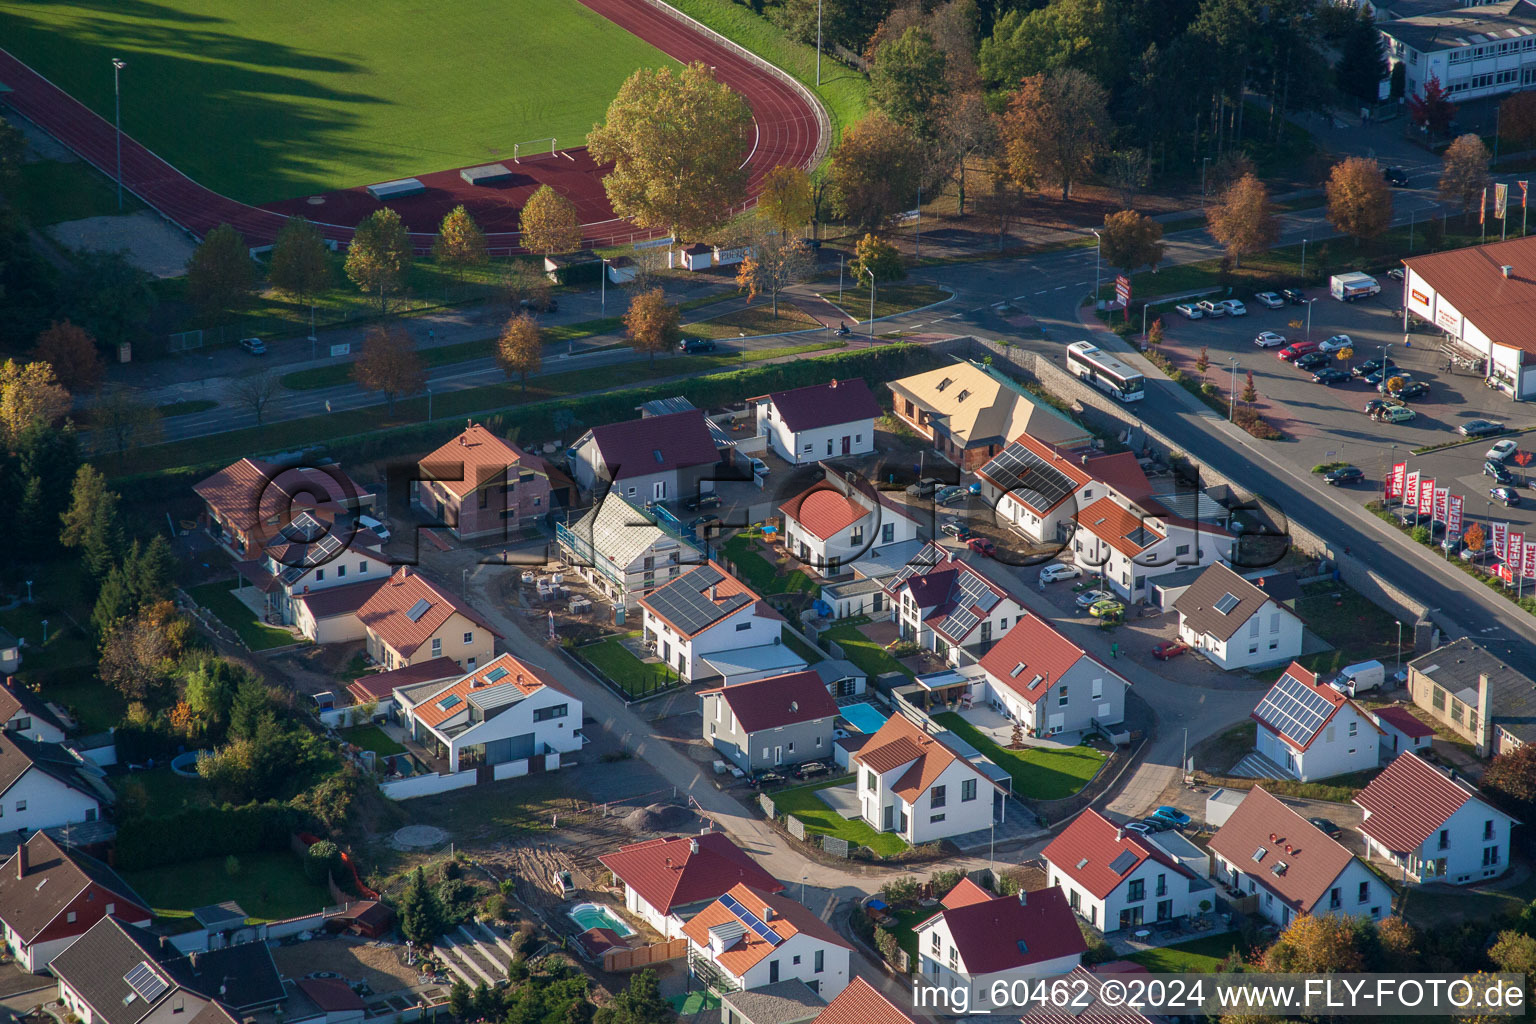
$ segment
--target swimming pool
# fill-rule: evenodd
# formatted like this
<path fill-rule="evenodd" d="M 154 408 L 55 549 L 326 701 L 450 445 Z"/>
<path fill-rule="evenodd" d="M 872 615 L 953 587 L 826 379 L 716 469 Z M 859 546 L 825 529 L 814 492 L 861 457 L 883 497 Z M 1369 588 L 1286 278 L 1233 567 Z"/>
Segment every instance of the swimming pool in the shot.
<path fill-rule="evenodd" d="M 613 911 L 602 905 L 591 903 L 584 903 L 573 906 L 567 916 L 586 930 L 597 928 L 609 928 L 621 937 L 628 937 L 635 934 L 634 930 L 624 923 Z"/>
<path fill-rule="evenodd" d="M 884 724 L 888 716 L 882 713 L 871 704 L 861 702 L 840 707 L 837 712 L 855 729 L 862 733 L 873 734 Z"/>

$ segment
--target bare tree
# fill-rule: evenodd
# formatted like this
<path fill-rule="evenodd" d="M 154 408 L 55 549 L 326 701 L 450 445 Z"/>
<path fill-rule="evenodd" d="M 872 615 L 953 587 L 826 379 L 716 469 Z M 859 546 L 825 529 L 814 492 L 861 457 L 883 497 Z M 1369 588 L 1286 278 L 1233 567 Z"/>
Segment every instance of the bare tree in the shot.
<path fill-rule="evenodd" d="M 231 381 L 227 388 L 228 397 L 236 403 L 250 410 L 255 416 L 257 425 L 263 425 L 265 414 L 270 404 L 277 399 L 282 389 L 279 376 L 275 370 L 263 369 Z"/>

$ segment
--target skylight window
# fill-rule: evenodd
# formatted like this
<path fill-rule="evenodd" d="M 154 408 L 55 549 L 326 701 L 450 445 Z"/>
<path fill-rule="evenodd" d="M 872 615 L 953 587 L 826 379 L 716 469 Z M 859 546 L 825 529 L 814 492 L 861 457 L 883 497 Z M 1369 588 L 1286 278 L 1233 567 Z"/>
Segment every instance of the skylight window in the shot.
<path fill-rule="evenodd" d="M 440 710 L 447 711 L 462 703 L 462 698 L 456 694 L 452 694 L 438 701 L 437 705 Z"/>
<path fill-rule="evenodd" d="M 1257 848 L 1252 856 L 1252 860 L 1256 863 L 1261 862 L 1267 853 L 1267 849 L 1261 846 L 1262 847 Z"/>
<path fill-rule="evenodd" d="M 1019 662 L 1010 672 L 1010 678 L 1016 678 L 1027 668 L 1023 662 Z"/>
<path fill-rule="evenodd" d="M 419 599 L 406 613 L 409 620 L 413 622 L 419 621 L 422 617 L 431 607 L 431 602 L 426 599 Z"/>
<path fill-rule="evenodd" d="M 1215 603 L 1215 609 L 1222 614 L 1228 614 L 1234 610 L 1240 602 L 1239 598 L 1227 592 L 1222 598 Z"/>
<path fill-rule="evenodd" d="M 660 449 L 654 449 L 653 453 L 655 460 L 658 464 L 664 463 L 665 459 Z"/>
<path fill-rule="evenodd" d="M 942 392 L 953 383 L 952 378 L 944 378 L 937 386 L 937 391 Z"/>
<path fill-rule="evenodd" d="M 497 667 L 487 674 L 487 682 L 495 682 L 503 678 L 509 674 L 507 669 L 503 667 Z"/>

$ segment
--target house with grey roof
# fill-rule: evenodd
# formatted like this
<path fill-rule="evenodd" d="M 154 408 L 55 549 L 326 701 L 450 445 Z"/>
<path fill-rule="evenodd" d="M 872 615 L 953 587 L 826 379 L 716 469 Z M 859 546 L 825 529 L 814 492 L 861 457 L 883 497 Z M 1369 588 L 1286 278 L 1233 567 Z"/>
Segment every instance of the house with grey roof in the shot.
<path fill-rule="evenodd" d="M 1528 0 L 1512 0 L 1446 9 L 1451 3 L 1447 0 L 1433 13 L 1415 13 L 1379 24 L 1392 63 L 1404 65 L 1404 95 L 1423 98 L 1425 84 L 1434 77 L 1456 103 L 1531 88 L 1536 82 L 1536 5 Z"/>
<path fill-rule="evenodd" d="M 566 563 L 575 567 L 582 577 L 617 607 L 632 609 L 638 605 L 639 599 L 705 561 L 704 555 L 690 542 L 661 526 L 659 518 L 612 490 L 571 525 L 557 525 L 557 541 Z"/>
<path fill-rule="evenodd" d="M 1268 592 L 1262 576 L 1256 580 L 1245 579 L 1220 562 L 1208 566 L 1172 604 L 1179 617 L 1178 639 L 1226 671 L 1290 662 L 1302 653 L 1304 631 L 1301 619 Z"/>
<path fill-rule="evenodd" d="M 1469 638 L 1458 639 L 1408 662 L 1407 685 L 1413 702 L 1436 722 L 1474 745 L 1480 755 L 1488 758 L 1536 740 L 1536 681 L 1506 664 L 1498 654 Z"/>
<path fill-rule="evenodd" d="M 803 1024 L 816 1018 L 828 1004 L 803 981 L 797 978 L 787 980 L 752 989 L 729 992 L 721 994 L 720 1018 L 723 1024 Z"/>

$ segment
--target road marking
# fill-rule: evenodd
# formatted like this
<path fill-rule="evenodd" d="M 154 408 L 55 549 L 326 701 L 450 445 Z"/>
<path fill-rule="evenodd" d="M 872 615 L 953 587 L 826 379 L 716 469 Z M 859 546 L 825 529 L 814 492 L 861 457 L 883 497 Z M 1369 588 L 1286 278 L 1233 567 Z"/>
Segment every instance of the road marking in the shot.
<path fill-rule="evenodd" d="M 1064 285 L 1061 285 L 1052 290 L 1055 291 L 1063 290 L 1068 286 Z"/>
<path fill-rule="evenodd" d="M 1035 293 L 1035 295 L 1041 295 L 1046 294 L 1047 290 L 1043 289 Z"/>

